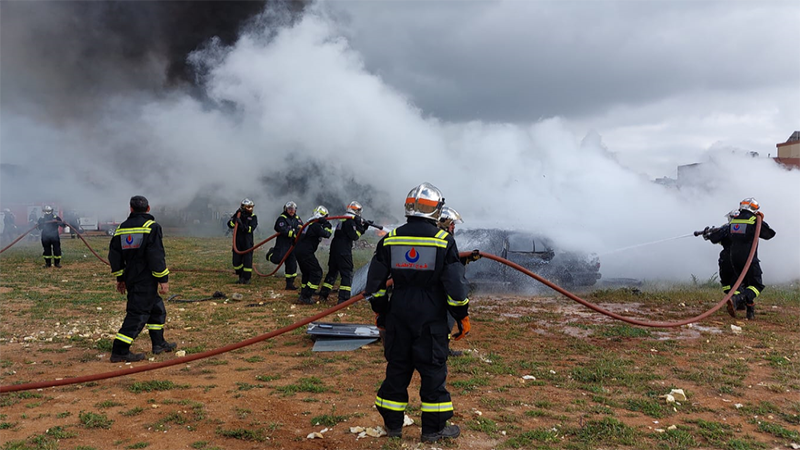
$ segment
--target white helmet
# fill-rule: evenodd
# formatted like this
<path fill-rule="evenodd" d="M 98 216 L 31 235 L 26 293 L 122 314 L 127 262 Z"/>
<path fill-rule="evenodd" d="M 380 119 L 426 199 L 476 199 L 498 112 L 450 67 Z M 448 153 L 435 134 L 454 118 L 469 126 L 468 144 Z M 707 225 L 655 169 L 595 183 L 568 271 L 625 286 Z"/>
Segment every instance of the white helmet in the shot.
<path fill-rule="evenodd" d="M 447 206 L 443 206 L 441 212 L 441 214 L 438 220 L 438 224 L 439 228 L 446 230 L 454 223 L 459 224 L 463 223 L 461 215 L 454 209 Z"/>
<path fill-rule="evenodd" d="M 742 210 L 746 210 L 754 213 L 758 212 L 759 208 L 759 204 L 757 200 L 753 198 L 746 198 L 740 202 L 739 209 Z"/>
<path fill-rule="evenodd" d="M 252 213 L 254 208 L 254 202 L 248 198 L 246 198 L 242 200 L 241 204 L 241 208 L 243 211 L 247 211 L 248 213 Z"/>
<path fill-rule="evenodd" d="M 53 213 L 53 209 L 52 206 L 47 205 L 43 207 L 42 210 L 44 214 L 49 214 Z"/>
<path fill-rule="evenodd" d="M 314 209 L 312 217 L 308 220 L 313 220 L 325 217 L 327 217 L 329 213 L 327 208 L 322 205 L 320 205 Z"/>
<path fill-rule="evenodd" d="M 736 209 L 729 211 L 725 216 L 729 224 L 734 218 L 738 217 L 740 211 Z"/>
<path fill-rule="evenodd" d="M 353 214 L 357 216 L 360 216 L 363 209 L 361 204 L 360 203 L 356 201 L 352 201 L 346 208 L 347 212 Z"/>
<path fill-rule="evenodd" d="M 445 200 L 440 190 L 431 184 L 426 182 L 414 188 L 409 192 L 405 201 L 405 217 L 420 217 L 437 220 L 439 219 Z"/>
<path fill-rule="evenodd" d="M 286 212 L 290 209 L 294 209 L 296 212 L 297 208 L 297 204 L 291 200 L 284 205 L 283 211 Z"/>

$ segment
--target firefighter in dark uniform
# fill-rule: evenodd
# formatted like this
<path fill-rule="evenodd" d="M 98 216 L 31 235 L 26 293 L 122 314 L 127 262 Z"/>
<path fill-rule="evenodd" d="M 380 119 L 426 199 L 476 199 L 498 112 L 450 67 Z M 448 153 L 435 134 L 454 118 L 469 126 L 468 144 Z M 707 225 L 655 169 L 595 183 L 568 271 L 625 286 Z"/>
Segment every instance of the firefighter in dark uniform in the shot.
<path fill-rule="evenodd" d="M 730 250 L 731 244 L 729 223 L 732 219 L 738 216 L 739 210 L 733 210 L 726 214 L 727 223 L 719 227 L 706 227 L 703 231 L 702 235 L 704 239 L 709 241 L 713 244 L 719 244 L 723 247 L 719 254 L 718 262 L 720 283 L 725 294 L 729 292 L 736 280 L 735 271 L 731 262 L 730 255 Z M 729 301 L 727 308 L 730 315 L 736 317 L 733 303 Z M 739 289 L 733 294 L 740 294 Z M 745 309 L 743 304 L 740 309 Z"/>
<path fill-rule="evenodd" d="M 127 293 L 126 315 L 122 325 L 113 342 L 110 362 L 131 362 L 140 361 L 145 358 L 145 353 L 130 353 L 130 346 L 146 325 L 149 333 L 154 354 L 173 351 L 178 345 L 164 340 L 164 327 L 166 319 L 166 310 L 163 300 L 158 294 L 166 294 L 169 290 L 168 277 L 169 271 L 166 265 L 164 248 L 162 241 L 162 228 L 149 213 L 150 209 L 147 199 L 142 196 L 133 196 L 130 201 L 130 215 L 117 229 L 110 242 L 108 258 L 112 272 L 117 278 L 117 291 L 123 294 Z"/>
<path fill-rule="evenodd" d="M 302 304 L 313 304 L 312 296 L 316 291 L 322 278 L 323 272 L 315 254 L 322 239 L 330 238 L 332 231 L 332 226 L 327 219 L 328 211 L 326 207 L 320 205 L 314 211 L 313 215 L 309 220 L 309 224 L 302 231 L 294 251 L 299 266 L 302 273 L 301 290 L 299 297 L 298 302 Z"/>
<path fill-rule="evenodd" d="M 341 280 L 338 295 L 338 304 L 350 299 L 354 267 L 352 255 L 353 243 L 358 240 L 368 227 L 367 223 L 361 216 L 363 208 L 359 202 L 353 201 L 348 205 L 346 215 L 348 219 L 340 220 L 337 225 L 331 242 L 328 266 L 328 271 L 319 294 L 320 301 L 326 301 L 339 274 L 341 274 Z"/>
<path fill-rule="evenodd" d="M 52 207 L 48 205 L 42 208 L 43 212 L 43 216 L 38 219 L 38 229 L 41 230 L 41 241 L 43 248 L 43 256 L 45 263 L 43 267 L 47 268 L 51 267 L 51 262 L 56 268 L 61 268 L 61 260 L 62 256 L 59 229 L 65 225 L 59 216 L 55 215 Z"/>
<path fill-rule="evenodd" d="M 457 425 L 447 425 L 447 420 L 453 416 L 453 407 L 450 395 L 445 386 L 447 371 L 448 343 L 450 331 L 447 326 L 447 311 L 456 319 L 459 332 L 452 337 L 459 340 L 470 332 L 468 312 L 468 287 L 453 236 L 436 225 L 444 203 L 442 193 L 430 183 L 423 183 L 410 191 L 405 202 L 406 223 L 391 232 L 379 241 L 369 267 L 365 296 L 372 296 L 370 300 L 379 328 L 385 328 L 384 354 L 387 361 L 386 376 L 377 394 L 375 405 L 383 418 L 389 437 L 400 437 L 408 400 L 407 389 L 415 369 L 421 376 L 420 392 L 422 432 L 421 441 L 435 442 L 442 438 L 459 437 L 460 431 Z M 393 291 L 390 299 L 386 294 L 386 284 L 390 275 L 393 280 Z"/>
<path fill-rule="evenodd" d="M 253 213 L 254 207 L 254 202 L 247 198 L 242 200 L 239 210 L 231 217 L 227 224 L 229 229 L 233 229 L 238 226 L 236 229 L 236 239 L 235 243 L 236 247 L 232 252 L 232 264 L 238 276 L 237 284 L 249 284 L 252 276 L 253 268 L 253 251 L 242 254 L 237 253 L 236 250 L 243 251 L 254 247 L 254 239 L 253 234 L 258 225 L 257 216 Z"/>
<path fill-rule="evenodd" d="M 15 239 L 17 231 L 15 223 L 16 218 L 14 214 L 6 207 L 3 211 L 3 222 L 4 226 L 2 234 L 2 240 L 4 243 L 13 241 Z"/>
<path fill-rule="evenodd" d="M 297 206 L 295 202 L 289 201 L 284 205 L 283 212 L 277 219 L 273 229 L 280 234 L 277 236 L 275 245 L 268 253 L 266 258 L 274 264 L 278 264 L 295 242 L 298 234 L 303 224 L 302 219 L 296 214 Z M 297 262 L 294 250 L 284 261 L 284 267 L 286 282 L 285 290 L 297 290 L 293 282 L 297 276 Z"/>
<path fill-rule="evenodd" d="M 731 263 L 734 270 L 734 280 L 738 279 L 742 272 L 750 252 L 754 239 L 760 238 L 766 240 L 773 238 L 776 233 L 763 219 L 763 215 L 759 210 L 759 203 L 753 198 L 746 198 L 740 202 L 739 215 L 730 221 L 729 230 L 731 242 L 730 257 Z M 750 266 L 739 288 L 740 293 L 735 295 L 731 299 L 734 307 L 738 309 L 743 303 L 746 308 L 746 319 L 751 320 L 755 319 L 754 306 L 754 300 L 758 297 L 765 287 L 762 282 L 762 272 L 759 259 L 756 251 Z M 755 231 L 757 215 L 762 218 L 761 230 L 759 236 L 755 236 Z"/>

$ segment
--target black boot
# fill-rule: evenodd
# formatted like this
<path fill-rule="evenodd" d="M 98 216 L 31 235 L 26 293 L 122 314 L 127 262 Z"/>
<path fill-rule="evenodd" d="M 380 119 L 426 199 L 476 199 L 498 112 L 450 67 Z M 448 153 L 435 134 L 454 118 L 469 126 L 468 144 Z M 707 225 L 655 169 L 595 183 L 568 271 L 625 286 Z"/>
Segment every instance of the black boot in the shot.
<path fill-rule="evenodd" d="M 127 344 L 115 338 L 112 345 L 112 350 L 110 358 L 110 362 L 114 363 L 119 362 L 137 362 L 145 359 L 145 353 L 130 353 L 130 344 Z"/>
<path fill-rule="evenodd" d="M 297 289 L 294 284 L 294 278 L 286 278 L 286 285 L 285 290 L 297 290 Z"/>
<path fill-rule="evenodd" d="M 755 318 L 754 308 L 754 304 L 747 304 L 746 307 L 746 316 L 747 320 L 754 320 Z"/>
<path fill-rule="evenodd" d="M 306 287 L 302 288 L 302 289 L 298 298 L 298 303 L 307 305 L 314 304 L 313 297 L 312 299 L 313 294 L 313 290 Z"/>
<path fill-rule="evenodd" d="M 457 438 L 460 434 L 460 428 L 456 425 L 447 425 L 441 430 L 435 433 L 425 434 L 421 434 L 421 442 L 436 442 L 442 439 L 447 438 L 452 439 Z"/>
<path fill-rule="evenodd" d="M 345 302 L 350 299 L 350 293 L 347 291 L 342 291 L 340 288 L 338 295 L 338 299 L 337 304 L 340 304 Z"/>
<path fill-rule="evenodd" d="M 327 302 L 330 291 L 328 288 L 323 287 L 320 291 L 319 294 L 319 299 L 320 303 Z"/>
<path fill-rule="evenodd" d="M 164 338 L 164 329 L 160 330 L 149 330 L 150 337 L 152 345 L 152 352 L 155 354 L 159 354 L 165 352 L 171 352 L 177 348 L 177 344 L 168 342 Z"/>
<path fill-rule="evenodd" d="M 54 265 L 56 268 L 60 268 L 62 267 L 59 259 L 57 259 L 54 264 Z"/>
<path fill-rule="evenodd" d="M 43 268 L 47 268 L 51 267 L 51 260 L 49 259 L 45 259 L 45 264 L 41 267 Z"/>

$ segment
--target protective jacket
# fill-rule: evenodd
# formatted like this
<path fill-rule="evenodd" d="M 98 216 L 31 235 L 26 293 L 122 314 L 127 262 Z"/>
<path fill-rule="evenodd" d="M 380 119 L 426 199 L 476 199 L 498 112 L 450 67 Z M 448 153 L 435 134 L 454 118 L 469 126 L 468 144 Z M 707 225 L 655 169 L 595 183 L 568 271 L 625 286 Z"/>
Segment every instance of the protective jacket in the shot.
<path fill-rule="evenodd" d="M 322 239 L 328 238 L 332 235 L 330 222 L 326 218 L 321 218 L 317 221 L 312 223 L 304 228 L 294 251 L 298 261 L 314 255 Z"/>
<path fill-rule="evenodd" d="M 742 210 L 736 218 L 732 219 L 729 225 L 729 235 L 731 242 L 731 260 L 734 266 L 740 270 L 744 265 L 749 254 L 755 237 L 756 217 L 753 213 L 747 210 Z M 776 232 L 770 228 L 763 219 L 759 236 L 761 239 L 768 240 L 774 237 Z M 759 263 L 757 249 L 753 259 L 753 263 Z"/>
<path fill-rule="evenodd" d="M 165 253 L 162 241 L 162 227 L 154 221 L 154 217 L 147 213 L 132 212 L 129 216 L 117 229 L 111 240 L 108 257 L 113 275 L 117 276 L 117 281 L 125 281 L 128 291 L 133 291 L 135 286 L 140 284 L 150 286 L 154 291 L 158 283 L 167 283 L 169 271 L 166 266 Z"/>
<path fill-rule="evenodd" d="M 254 246 L 254 239 L 253 234 L 258 225 L 257 215 L 246 211 L 240 210 L 231 217 L 227 224 L 227 225 L 231 230 L 238 224 L 239 226 L 236 232 L 236 244 L 237 250 L 242 251 L 246 250 Z"/>
<path fill-rule="evenodd" d="M 446 324 L 448 310 L 459 321 L 468 315 L 468 286 L 464 274 L 464 266 L 459 260 L 455 239 L 447 232 L 438 228 L 432 220 L 409 216 L 407 223 L 391 232 L 379 241 L 369 267 L 365 296 L 372 295 L 371 305 L 375 312 L 385 317 L 385 356 L 387 360 L 386 378 L 379 389 L 375 404 L 389 430 L 398 430 L 402 428 L 405 409 L 408 403 L 407 389 L 414 371 L 418 371 L 421 378 L 420 397 L 421 401 L 422 434 L 430 434 L 442 430 L 453 415 L 453 405 L 446 384 L 449 329 Z M 393 290 L 390 300 L 386 294 L 386 283 L 390 275 L 393 280 Z"/>
<path fill-rule="evenodd" d="M 277 237 L 273 252 L 271 254 L 271 261 L 277 264 L 283 257 L 289 249 L 294 244 L 303 222 L 301 218 L 295 214 L 290 216 L 287 212 L 283 212 L 277 219 L 273 229 L 280 234 Z M 291 261 L 294 266 L 292 271 L 296 271 L 296 265 L 294 257 L 290 254 Z M 289 271 L 289 260 L 287 257 L 286 266 L 286 270 Z"/>
<path fill-rule="evenodd" d="M 54 214 L 47 214 L 38 219 L 38 229 L 41 230 L 41 235 L 42 239 L 58 239 L 59 235 L 59 228 L 64 226 L 62 219 L 58 216 Z"/>
<path fill-rule="evenodd" d="M 348 213 L 349 218 L 340 220 L 337 224 L 331 244 L 328 265 L 328 271 L 321 289 L 320 294 L 323 298 L 327 298 L 328 293 L 332 290 L 337 278 L 341 273 L 341 280 L 338 297 L 340 303 L 350 298 L 353 273 L 352 247 L 354 242 L 365 232 L 368 226 L 362 218 Z"/>

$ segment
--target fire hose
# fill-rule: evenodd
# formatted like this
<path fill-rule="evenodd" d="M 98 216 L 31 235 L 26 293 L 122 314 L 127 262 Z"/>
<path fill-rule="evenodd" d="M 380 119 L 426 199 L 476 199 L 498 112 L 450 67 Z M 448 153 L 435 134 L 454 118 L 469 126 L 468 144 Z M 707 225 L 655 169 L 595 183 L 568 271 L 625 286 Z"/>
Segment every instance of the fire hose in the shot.
<path fill-rule="evenodd" d="M 340 304 L 327 309 L 317 314 L 284 327 L 240 342 L 231 344 L 212 350 L 157 363 L 97 374 L 65 379 L 52 380 L 23 384 L 0 386 L 0 393 L 13 392 L 82 383 L 123 376 L 146 371 L 168 367 L 218 355 L 270 339 L 320 319 L 351 305 L 364 298 L 363 292 Z M 580 298 L 532 272 L 506 259 L 488 253 L 478 252 L 481 256 L 507 265 L 531 277 L 573 300 L 591 309 L 613 318 L 629 323 L 640 326 L 664 328 L 676 327 L 699 321 L 713 314 L 725 304 L 739 287 L 748 271 L 757 249 L 762 220 L 760 216 L 757 216 L 755 235 L 748 258 L 742 272 L 727 295 L 717 304 L 708 311 L 692 318 L 674 322 L 647 322 L 622 316 L 590 303 Z M 473 255 L 472 251 L 459 253 L 459 257 L 468 257 Z M 391 280 L 388 280 L 387 287 L 391 285 Z"/>

